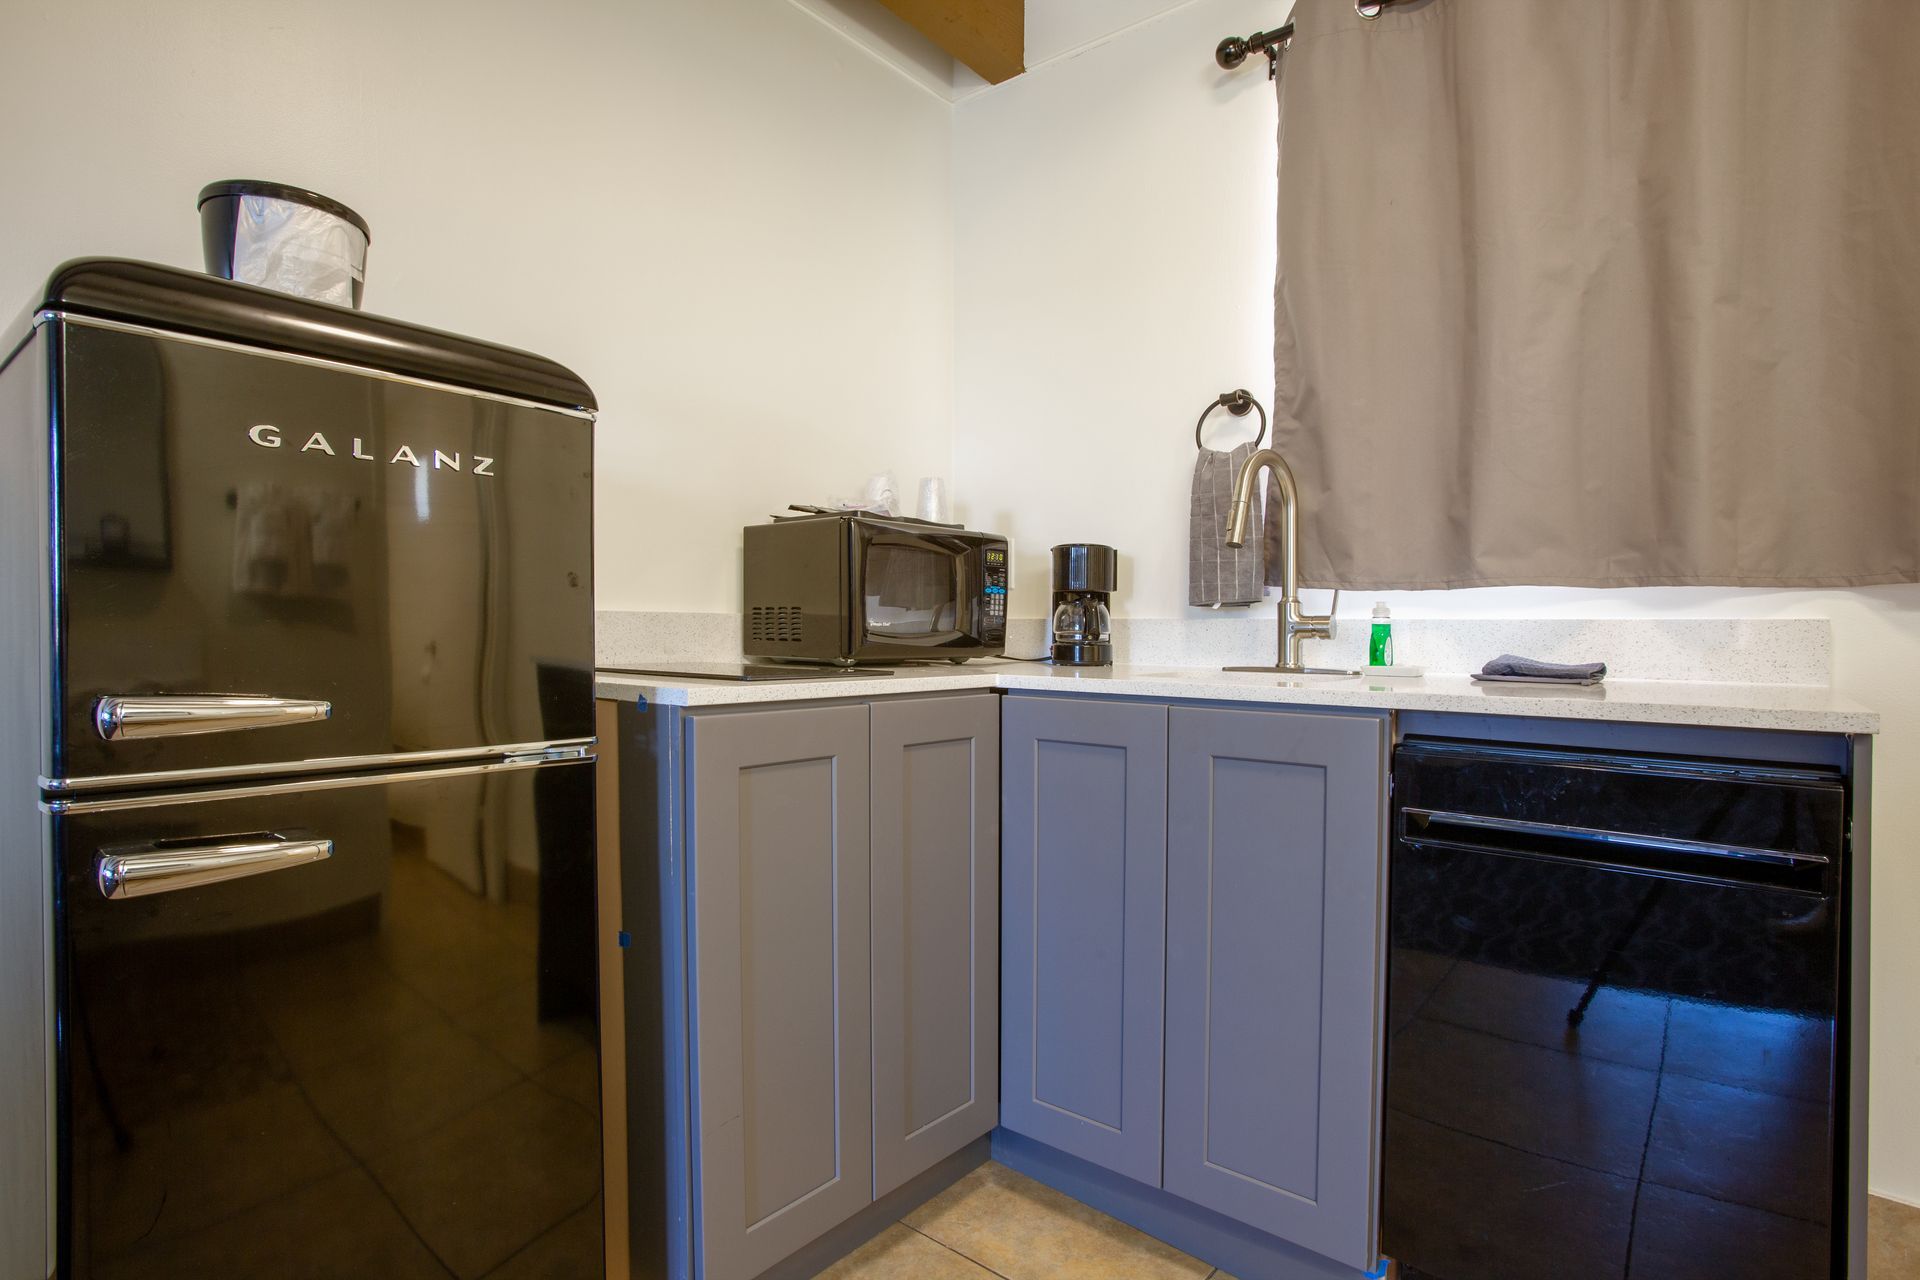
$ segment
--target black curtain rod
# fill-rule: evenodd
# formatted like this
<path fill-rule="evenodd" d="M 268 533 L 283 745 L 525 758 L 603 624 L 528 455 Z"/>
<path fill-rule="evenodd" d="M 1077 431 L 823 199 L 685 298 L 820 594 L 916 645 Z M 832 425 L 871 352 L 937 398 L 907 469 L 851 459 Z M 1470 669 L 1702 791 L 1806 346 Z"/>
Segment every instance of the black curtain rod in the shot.
<path fill-rule="evenodd" d="M 1256 50 L 1265 54 L 1269 63 L 1269 80 L 1275 77 L 1280 49 L 1294 34 L 1295 24 L 1290 21 L 1270 31 L 1258 31 L 1247 37 L 1228 37 L 1219 43 L 1215 51 L 1215 61 L 1222 69 L 1233 70 L 1242 65 L 1250 54 Z M 1355 0 L 1354 11 L 1363 19 L 1377 18 L 1387 5 L 1405 0 Z"/>
<path fill-rule="evenodd" d="M 1269 79 L 1276 75 L 1279 48 L 1294 35 L 1295 23 L 1289 22 L 1270 31 L 1258 31 L 1247 37 L 1227 37 L 1216 46 L 1215 61 L 1222 69 L 1235 70 L 1244 63 L 1249 54 L 1256 50 L 1265 53 L 1269 61 Z"/>

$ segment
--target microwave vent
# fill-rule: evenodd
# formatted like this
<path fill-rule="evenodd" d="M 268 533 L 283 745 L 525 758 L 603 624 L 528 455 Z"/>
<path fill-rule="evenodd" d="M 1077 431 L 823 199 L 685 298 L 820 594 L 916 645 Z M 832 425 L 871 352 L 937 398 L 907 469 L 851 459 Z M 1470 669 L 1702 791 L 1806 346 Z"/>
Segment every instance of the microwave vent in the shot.
<path fill-rule="evenodd" d="M 801 609 L 796 606 L 756 606 L 751 609 L 750 617 L 751 637 L 755 642 L 781 644 L 800 644 L 803 638 Z"/>

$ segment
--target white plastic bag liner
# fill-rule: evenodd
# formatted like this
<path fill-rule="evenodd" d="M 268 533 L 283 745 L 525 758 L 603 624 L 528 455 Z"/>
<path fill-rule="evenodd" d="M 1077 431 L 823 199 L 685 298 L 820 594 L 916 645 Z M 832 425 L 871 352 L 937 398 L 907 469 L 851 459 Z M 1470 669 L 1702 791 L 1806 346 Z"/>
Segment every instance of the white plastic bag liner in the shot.
<path fill-rule="evenodd" d="M 359 228 L 329 212 L 300 203 L 264 196 L 242 195 L 234 230 L 232 279 L 323 302 L 352 307 L 354 282 L 363 280 L 368 238 Z"/>

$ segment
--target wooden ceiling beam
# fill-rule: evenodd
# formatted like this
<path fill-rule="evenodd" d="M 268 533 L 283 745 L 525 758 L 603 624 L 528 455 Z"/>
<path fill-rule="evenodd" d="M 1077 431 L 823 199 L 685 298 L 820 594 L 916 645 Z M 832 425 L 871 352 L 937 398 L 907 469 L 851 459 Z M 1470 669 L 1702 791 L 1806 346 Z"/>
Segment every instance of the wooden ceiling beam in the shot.
<path fill-rule="evenodd" d="M 880 0 L 889 9 L 987 81 L 997 85 L 1024 71 L 1024 0 Z"/>

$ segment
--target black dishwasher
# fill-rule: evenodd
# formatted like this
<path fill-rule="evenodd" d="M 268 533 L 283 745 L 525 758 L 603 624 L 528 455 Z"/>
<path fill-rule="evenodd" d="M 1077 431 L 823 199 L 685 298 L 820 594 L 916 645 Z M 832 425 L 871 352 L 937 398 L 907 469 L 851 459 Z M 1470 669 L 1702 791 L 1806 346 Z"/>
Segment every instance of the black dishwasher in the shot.
<path fill-rule="evenodd" d="M 1406 1280 L 1663 1280 L 1715 1275 L 1754 1280 L 1826 1280 L 1844 1275 L 1843 1167 L 1836 1095 L 1848 795 L 1842 775 L 1830 769 L 1408 738 L 1395 753 L 1382 1248 Z"/>

